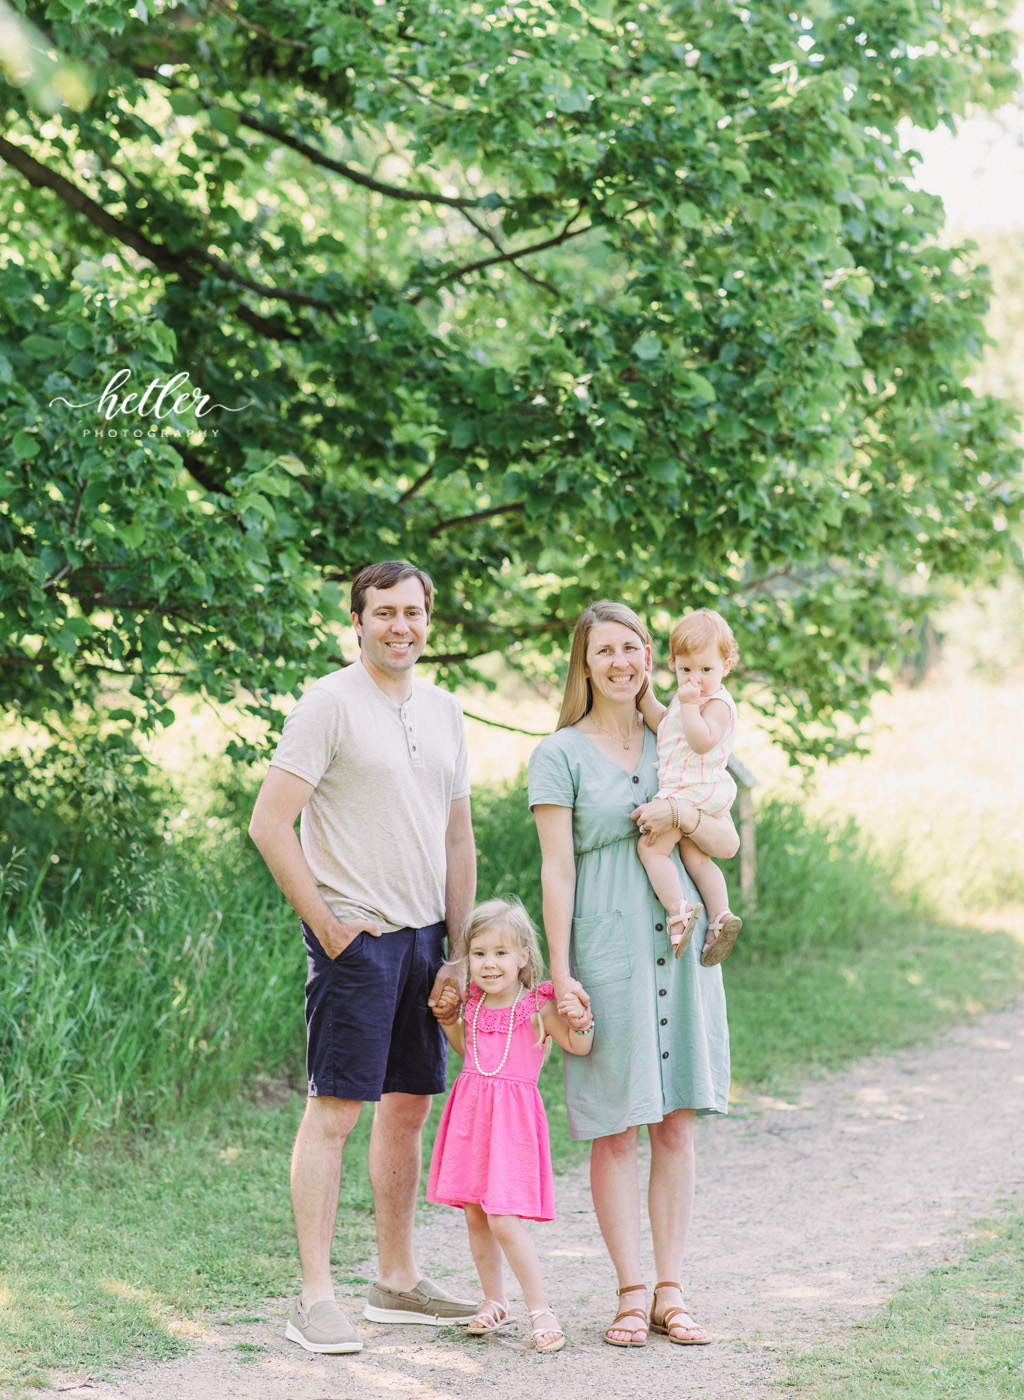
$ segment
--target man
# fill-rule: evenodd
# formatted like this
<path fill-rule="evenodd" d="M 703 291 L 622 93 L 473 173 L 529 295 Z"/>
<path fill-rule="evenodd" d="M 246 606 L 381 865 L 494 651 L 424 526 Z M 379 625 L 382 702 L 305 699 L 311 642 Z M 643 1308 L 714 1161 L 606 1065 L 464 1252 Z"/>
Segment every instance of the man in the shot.
<path fill-rule="evenodd" d="M 445 1091 L 445 1039 L 432 1010 L 458 990 L 463 931 L 475 897 L 476 868 L 463 718 L 456 699 L 412 674 L 426 641 L 433 599 L 431 579 L 409 563 L 391 561 L 365 567 L 351 584 L 352 621 L 361 644 L 359 662 L 316 680 L 289 715 L 254 809 L 249 832 L 282 891 L 300 918 L 308 963 L 306 1004 L 309 1098 L 293 1151 L 291 1185 L 303 1280 L 285 1335 L 312 1352 L 357 1352 L 363 1347 L 357 1331 L 335 1303 L 329 1256 L 338 1206 L 343 1149 L 364 1101 L 376 1102 L 368 1155 L 378 1240 L 379 1280 L 369 1291 L 364 1317 L 377 1322 L 451 1323 L 472 1318 L 477 1304 L 454 1298 L 418 1271 L 412 1234 L 421 1158 L 421 1131 L 434 1093 Z M 301 847 L 293 828 L 301 812 Z"/>

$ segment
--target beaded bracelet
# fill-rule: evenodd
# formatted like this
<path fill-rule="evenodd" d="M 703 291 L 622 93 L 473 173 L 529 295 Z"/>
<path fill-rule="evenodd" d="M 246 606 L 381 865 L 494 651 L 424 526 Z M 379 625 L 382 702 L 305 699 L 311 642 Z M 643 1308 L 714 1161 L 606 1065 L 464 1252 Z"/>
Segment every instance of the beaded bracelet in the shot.
<path fill-rule="evenodd" d="M 571 1027 L 572 1032 L 581 1036 L 586 1036 L 592 1034 L 597 1020 L 592 1016 L 591 1020 L 585 1028 L 580 1029 L 575 1027 Z"/>

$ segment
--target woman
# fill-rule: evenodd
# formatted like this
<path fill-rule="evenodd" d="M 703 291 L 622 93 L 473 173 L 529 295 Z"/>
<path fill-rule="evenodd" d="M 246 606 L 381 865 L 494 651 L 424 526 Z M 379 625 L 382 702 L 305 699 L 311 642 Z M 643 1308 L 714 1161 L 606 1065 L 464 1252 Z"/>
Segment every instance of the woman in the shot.
<path fill-rule="evenodd" d="M 564 698 L 556 732 L 538 744 L 529 764 L 529 794 L 542 850 L 543 914 L 556 997 L 573 990 L 589 995 L 597 1027 L 592 1055 L 566 1062 L 566 1097 L 572 1138 L 592 1140 L 591 1189 L 599 1224 L 618 1276 L 619 1312 L 603 1337 L 614 1346 L 641 1346 L 647 1341 L 648 1317 L 640 1254 L 640 1192 L 637 1151 L 639 1125 L 647 1124 L 652 1148 L 648 1206 L 658 1279 L 650 1311 L 650 1328 L 681 1345 L 701 1345 L 710 1340 L 683 1304 L 679 1282 L 694 1190 L 694 1114 L 728 1111 L 729 1047 L 721 969 L 700 967 L 707 918 L 698 925 L 686 956 L 673 958 L 663 907 L 657 902 L 636 852 L 637 829 L 654 836 L 672 828 L 669 803 L 650 800 L 657 789 L 656 741 L 636 710 L 651 669 L 650 636 L 636 615 L 623 605 L 600 601 L 584 612 L 575 629 Z M 711 857 L 728 857 L 739 846 L 731 819 L 703 817 L 698 842 Z M 679 813 L 681 831 L 697 825 L 697 813 L 684 802 Z M 694 904 L 699 898 L 680 862 L 683 891 Z"/>

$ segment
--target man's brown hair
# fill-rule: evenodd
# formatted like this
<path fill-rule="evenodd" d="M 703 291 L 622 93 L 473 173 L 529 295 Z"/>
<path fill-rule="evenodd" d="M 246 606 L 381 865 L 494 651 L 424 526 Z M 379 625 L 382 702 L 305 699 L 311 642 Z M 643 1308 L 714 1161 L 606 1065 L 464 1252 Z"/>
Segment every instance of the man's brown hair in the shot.
<path fill-rule="evenodd" d="M 352 582 L 350 608 L 361 622 L 368 589 L 388 590 L 406 578 L 414 577 L 420 581 L 424 591 L 426 615 L 429 621 L 433 605 L 433 582 L 427 573 L 408 562 L 391 560 L 368 565 L 361 569 Z"/>

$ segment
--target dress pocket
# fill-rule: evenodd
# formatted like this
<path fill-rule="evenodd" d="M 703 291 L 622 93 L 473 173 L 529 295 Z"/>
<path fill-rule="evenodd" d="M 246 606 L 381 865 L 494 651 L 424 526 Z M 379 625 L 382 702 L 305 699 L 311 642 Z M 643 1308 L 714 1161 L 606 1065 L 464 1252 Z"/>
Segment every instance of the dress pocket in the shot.
<path fill-rule="evenodd" d="M 634 964 L 634 944 L 621 911 L 615 910 L 603 914 L 572 919 L 572 953 L 577 977 L 585 989 L 619 981 L 632 976 Z"/>

